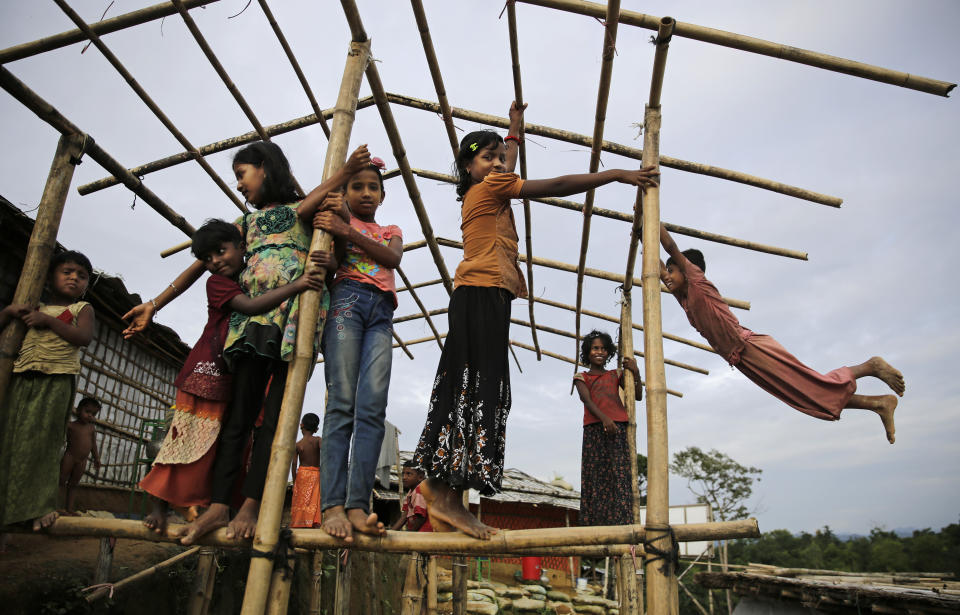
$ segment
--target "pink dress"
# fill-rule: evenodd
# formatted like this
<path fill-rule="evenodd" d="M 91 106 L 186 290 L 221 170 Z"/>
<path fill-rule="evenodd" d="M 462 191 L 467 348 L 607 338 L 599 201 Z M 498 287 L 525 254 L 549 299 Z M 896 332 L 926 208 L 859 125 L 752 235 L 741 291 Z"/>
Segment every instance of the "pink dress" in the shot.
<path fill-rule="evenodd" d="M 801 362 L 770 336 L 757 334 L 741 326 L 714 286 L 697 266 L 685 259 L 684 267 L 687 289 L 686 297 L 675 296 L 686 314 L 690 322 L 717 352 L 758 386 L 799 411 L 822 420 L 836 421 L 856 389 L 855 377 L 849 367 L 842 367 L 823 375 Z"/>

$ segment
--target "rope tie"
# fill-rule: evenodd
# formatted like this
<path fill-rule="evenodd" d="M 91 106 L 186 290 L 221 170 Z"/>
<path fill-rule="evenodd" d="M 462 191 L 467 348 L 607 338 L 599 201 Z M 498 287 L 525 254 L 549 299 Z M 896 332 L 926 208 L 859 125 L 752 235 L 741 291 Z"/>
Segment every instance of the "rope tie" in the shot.
<path fill-rule="evenodd" d="M 664 560 L 664 564 L 659 569 L 661 573 L 668 575 L 671 565 L 675 571 L 679 564 L 679 545 L 673 529 L 670 525 L 660 527 L 656 527 L 648 526 L 643 544 L 645 553 L 655 556 L 647 559 L 647 563 L 652 563 L 660 560 Z M 671 545 L 669 550 L 662 550 L 654 546 L 654 542 L 658 541 L 669 536 Z M 652 532 L 657 532 L 659 533 L 651 537 Z"/>
<path fill-rule="evenodd" d="M 80 590 L 82 594 L 83 593 L 95 591 L 101 589 L 105 589 L 109 590 L 108 599 L 112 599 L 114 592 L 114 583 L 103 583 L 86 587 Z"/>
<path fill-rule="evenodd" d="M 270 551 L 260 551 L 256 549 L 251 549 L 250 556 L 255 559 L 255 557 L 272 559 L 274 564 L 274 570 L 283 570 L 283 580 L 288 579 L 293 572 L 293 566 L 288 563 L 295 559 L 295 555 L 290 552 L 290 540 L 292 536 L 292 531 L 288 528 L 284 528 L 280 532 L 277 542 Z"/>

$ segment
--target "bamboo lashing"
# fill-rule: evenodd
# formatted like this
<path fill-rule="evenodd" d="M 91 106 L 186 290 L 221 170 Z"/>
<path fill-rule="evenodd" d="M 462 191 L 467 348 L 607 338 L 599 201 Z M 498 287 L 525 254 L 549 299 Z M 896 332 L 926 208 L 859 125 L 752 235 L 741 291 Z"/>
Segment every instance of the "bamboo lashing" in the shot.
<path fill-rule="evenodd" d="M 6 64 L 86 40 L 86 36 L 82 30 L 76 29 L 6 48 L 0 51 L 0 64 Z M 157 4 L 90 24 L 92 31 L 98 35 L 107 34 L 166 17 L 176 13 L 176 8 L 168 2 Z M 185 7 L 191 9 L 207 5 L 219 0 L 184 0 Z"/>
<path fill-rule="evenodd" d="M 319 309 L 320 296 L 318 291 L 308 290 L 300 295 L 300 318 L 293 358 L 290 364 L 268 468 L 253 547 L 261 551 L 271 551 L 278 542 L 286 485 L 308 378 L 314 367 L 314 340 Z M 331 134 L 324 162 L 323 179 L 329 178 L 344 164 L 356 110 L 357 96 L 370 55 L 370 41 L 355 41 L 351 43 L 338 96 Z M 267 602 L 272 563 L 269 558 L 251 558 L 242 611 L 242 615 L 259 615 L 263 612 Z M 314 228 L 309 251 L 330 249 L 332 239 L 327 233 Z"/>
<path fill-rule="evenodd" d="M 84 597 L 88 603 L 94 602 L 115 592 L 127 586 L 143 580 L 151 576 L 156 573 L 175 565 L 201 551 L 201 546 L 194 546 L 180 553 L 121 580 L 116 583 L 110 584 L 110 587 L 101 587 L 93 591 Z"/>
<path fill-rule="evenodd" d="M 673 549 L 670 537 L 675 528 L 670 527 L 669 512 L 669 488 L 666 390 L 663 357 L 660 293 L 656 289 L 660 282 L 659 236 L 660 226 L 660 186 L 647 187 L 642 196 L 642 287 L 646 390 L 648 477 L 648 487 L 646 511 L 646 527 L 649 533 L 656 532 L 657 536 L 650 543 L 644 560 L 647 588 L 647 612 L 659 615 L 676 615 L 677 604 L 671 599 L 676 586 L 676 572 L 670 558 L 657 556 L 651 552 L 654 547 L 665 554 Z M 663 18 L 658 31 L 649 101 L 645 109 L 644 126 L 643 166 L 659 167 L 660 111 L 660 92 L 668 47 L 674 24 L 671 18 Z"/>
<path fill-rule="evenodd" d="M 148 188 L 135 176 L 100 147 L 91 136 L 85 133 L 61 114 L 52 106 L 31 90 L 4 67 L 0 65 L 0 86 L 44 121 L 63 134 L 86 134 L 85 153 L 117 178 L 133 192 L 174 226 L 191 237 L 195 230 L 183 217 L 167 205 Z"/>
<path fill-rule="evenodd" d="M 203 53 L 253 127 L 255 131 L 263 141 L 270 141 L 270 137 L 239 90 L 228 75 L 225 69 L 200 31 L 189 12 L 184 5 L 182 0 L 169 0 L 177 7 L 182 19 Z M 291 176 L 298 191 L 302 194 L 306 194 L 295 177 L 291 170 Z M 64 0 L 55 0 L 59 2 Z"/>
<path fill-rule="evenodd" d="M 407 288 L 411 296 L 421 311 L 422 314 L 434 335 L 441 350 L 444 348 L 438 332 L 431 318 L 432 314 L 426 308 L 416 292 L 413 289 L 408 278 L 407 277 L 398 265 L 395 270 L 402 280 Z"/>
<path fill-rule="evenodd" d="M 678 36 L 798 63 L 836 72 L 941 96 L 948 96 L 955 84 L 888 69 L 842 58 L 733 33 L 683 22 L 676 22 L 674 34 Z M 580 0 L 519 0 L 526 3 L 602 19 L 605 5 Z M 657 31 L 660 18 L 624 9 L 619 16 L 620 23 Z"/>
<path fill-rule="evenodd" d="M 473 555 L 509 553 L 546 547 L 570 547 L 616 545 L 635 545 L 643 543 L 646 530 L 641 524 L 612 526 L 538 528 L 527 530 L 501 530 L 489 540 L 476 539 L 461 533 L 387 531 L 382 538 L 356 533 L 350 550 L 399 553 L 415 551 L 424 553 Z M 166 534 L 157 534 L 137 520 L 63 516 L 44 532 L 52 536 L 71 536 L 112 537 L 158 542 L 177 543 L 179 539 L 178 533 L 185 525 L 169 524 Z M 674 527 L 678 542 L 694 542 L 720 539 L 755 538 L 760 536 L 757 520 L 753 518 L 735 521 L 683 524 Z M 328 535 L 321 529 L 291 529 L 291 546 L 310 550 L 342 548 L 346 546 L 341 540 Z M 226 538 L 226 528 L 221 528 L 198 539 L 198 545 L 239 548 L 251 547 L 251 540 Z M 15 533 L 33 533 L 29 527 L 6 526 L 3 531 Z"/>
<path fill-rule="evenodd" d="M 573 364 L 574 360 L 571 358 L 560 354 L 551 352 L 546 350 L 542 350 L 544 355 L 562 361 Z M 531 351 L 534 351 L 533 347 L 515 340 L 510 340 L 511 345 L 520 348 Z M 668 393 L 677 397 L 683 397 L 682 393 L 678 391 L 667 389 L 667 393 Z"/>
<path fill-rule="evenodd" d="M 532 239 L 532 218 L 529 198 L 522 198 L 524 218 L 525 244 L 528 295 L 527 299 L 531 337 L 536 350 L 537 360 L 542 360 L 537 332 L 534 310 L 534 289 Z M 519 60 L 519 50 L 515 4 L 507 1 L 508 26 L 510 43 L 512 72 L 514 85 L 514 99 L 517 105 L 522 107 L 523 101 L 521 74 Z M 518 145 L 518 158 L 521 179 L 527 180 L 526 152 L 525 148 L 523 122 L 521 122 Z"/>
<path fill-rule="evenodd" d="M 751 175 L 741 172 L 665 156 L 661 156 L 661 166 L 731 181 L 834 207 L 840 207 L 842 199 Z M 587 147 L 592 147 L 592 139 L 588 136 L 565 130 L 533 124 L 525 124 L 526 133 L 541 136 Z M 454 117 L 501 128 L 508 128 L 509 120 L 498 116 L 452 107 Z M 436 103 L 404 95 L 389 93 L 387 98 L 392 103 L 437 113 Z M 643 160 L 641 150 L 610 141 L 603 141 L 601 150 L 638 160 Z"/>
<path fill-rule="evenodd" d="M 705 240 L 761 252 L 802 260 L 807 260 L 807 253 L 800 251 L 761 244 L 665 222 L 663 224 L 670 232 Z M 531 201 L 579 212 L 583 212 L 584 204 L 560 198 L 535 198 Z M 591 215 L 633 223 L 633 216 L 619 211 L 594 207 Z M 452 183 L 456 183 L 457 179 L 450 175 L 414 168 L 413 173 L 425 178 Z M 419 242 L 411 242 L 409 250 L 419 247 Z"/>
<path fill-rule="evenodd" d="M 575 273 L 577 269 L 576 266 L 554 260 L 535 257 L 534 264 L 554 269 Z M 585 268 L 584 272 L 586 276 L 620 283 L 624 282 L 623 276 L 607 271 L 591 268 Z M 743 300 L 722 297 L 725 303 L 731 307 L 748 310 L 750 309 L 750 303 Z M 438 244 L 447 247 L 462 249 L 462 243 L 457 241 L 443 238 L 437 238 Z M 660 284 L 658 279 L 656 288 L 667 294 L 668 292 L 665 287 Z M 634 278 L 633 283 L 641 285 L 640 281 Z M 519 258 L 522 262 L 526 258 L 521 254 Z"/>
<path fill-rule="evenodd" d="M 270 125 L 264 127 L 265 132 L 272 137 L 317 124 L 324 120 L 333 116 L 333 109 L 325 109 L 319 118 L 315 113 L 281 123 Z M 240 135 L 221 140 L 198 147 L 200 155 L 206 156 L 260 140 L 259 134 L 254 130 Z M 128 169 L 131 173 L 139 177 L 183 163 L 192 159 L 190 152 L 182 152 Z M 84 195 L 113 186 L 120 182 L 114 177 L 110 176 L 79 186 L 78 190 L 79 194 Z M 358 109 L 368 107 L 374 104 L 373 98 L 368 96 L 358 101 Z"/>
<path fill-rule="evenodd" d="M 599 170 L 601 149 L 614 59 L 616 51 L 616 41 L 620 8 L 620 0 L 608 0 L 604 23 L 604 37 L 601 58 L 600 83 L 598 89 L 593 134 L 591 141 L 591 152 L 588 173 L 595 173 Z M 578 264 L 576 270 L 575 318 L 574 355 L 573 372 L 575 376 L 579 366 L 579 352 L 582 298 L 587 255 L 590 235 L 593 204 L 596 190 L 591 189 L 586 192 L 582 216 L 581 239 Z M 574 385 L 571 379 L 571 394 Z"/>
<path fill-rule="evenodd" d="M 37 216 L 28 242 L 23 265 L 11 303 L 34 306 L 39 303 L 48 275 L 49 265 L 55 251 L 58 233 L 66 198 L 75 169 L 83 153 L 84 135 L 77 133 L 63 135 L 59 138 L 38 208 Z M 11 379 L 13 367 L 28 328 L 21 318 L 12 318 L 0 335 L 0 404 L 5 399 Z"/>
<path fill-rule="evenodd" d="M 268 5 L 266 0 L 259 0 L 259 3 L 265 15 L 293 69 L 302 87 L 325 135 L 329 140 L 330 134 L 330 128 L 327 123 L 316 99 L 294 53 Z"/>

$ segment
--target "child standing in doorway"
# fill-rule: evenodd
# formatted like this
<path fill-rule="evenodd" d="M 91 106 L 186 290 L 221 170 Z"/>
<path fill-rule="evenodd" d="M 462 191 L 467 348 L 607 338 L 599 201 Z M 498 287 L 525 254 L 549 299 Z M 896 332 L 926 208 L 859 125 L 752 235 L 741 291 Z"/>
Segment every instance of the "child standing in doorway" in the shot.
<path fill-rule="evenodd" d="M 67 251 L 55 255 L 51 261 L 48 280 L 50 300 L 37 306 L 13 304 L 0 311 L 0 330 L 14 318 L 19 318 L 29 327 L 14 365 L 13 374 L 0 410 L 0 525 L 30 520 L 35 531 L 48 527 L 55 522 L 59 482 L 58 460 L 75 394 L 75 376 L 79 373 L 81 349 L 89 344 L 93 337 L 95 320 L 93 307 L 82 299 L 93 271 L 89 259 L 79 252 Z"/>
<path fill-rule="evenodd" d="M 75 511 L 75 490 L 81 479 L 85 470 L 88 458 L 93 455 L 94 465 L 99 473 L 101 463 L 96 443 L 96 431 L 94 423 L 95 416 L 101 408 L 100 401 L 90 397 L 85 397 L 78 404 L 76 410 L 76 419 L 68 424 L 67 431 L 67 445 L 61 461 L 60 472 L 60 485 L 65 487 L 65 496 L 66 512 L 72 515 Z"/>
<path fill-rule="evenodd" d="M 307 413 L 302 417 L 300 425 L 302 439 L 296 443 L 296 454 L 293 458 L 292 473 L 294 480 L 291 508 L 291 527 L 313 528 L 321 525 L 321 491 L 320 470 L 322 439 L 315 435 L 319 428 L 319 416 L 314 413 Z"/>
<path fill-rule="evenodd" d="M 617 350 L 609 334 L 595 330 L 584 336 L 580 356 L 581 363 L 589 366 L 588 371 L 577 373 L 573 381 L 584 407 L 581 476 L 581 505 L 579 519 L 580 525 L 624 525 L 633 523 L 631 472 L 629 449 L 627 436 L 628 416 L 620 395 L 623 376 L 621 369 L 605 370 L 606 365 L 616 354 Z M 642 400 L 642 389 L 638 367 L 634 357 L 624 357 L 623 366 L 634 374 L 636 385 L 636 401 Z"/>
<path fill-rule="evenodd" d="M 159 533 L 166 532 L 168 506 L 183 508 L 210 505 L 212 472 L 221 427 L 230 397 L 232 382 L 222 355 L 231 314 L 251 315 L 270 311 L 291 297 L 307 289 L 323 289 L 323 278 L 314 274 L 302 275 L 290 283 L 270 290 L 254 298 L 244 294 L 237 281 L 244 266 L 245 245 L 239 229 L 233 224 L 212 218 L 195 232 L 192 239 L 192 252 L 211 274 L 206 283 L 208 320 L 200 337 L 188 356 L 175 382 L 177 389 L 174 417 L 151 470 L 140 483 L 140 487 L 153 496 L 153 510 L 144 520 L 145 525 Z"/>
<path fill-rule="evenodd" d="M 333 235 L 344 254 L 332 285 L 329 326 L 324 331 L 323 346 L 327 400 L 323 429 L 322 499 L 323 529 L 329 534 L 351 543 L 353 530 L 376 535 L 384 533 L 384 526 L 369 509 L 377 462 L 385 430 L 384 425 L 392 363 L 392 319 L 397 303 L 394 269 L 400 264 L 403 251 L 402 231 L 395 225 L 379 225 L 374 218 L 385 197 L 381 170 L 386 165 L 375 157 L 369 165 L 351 175 L 345 183 L 345 199 L 352 215 L 349 225 L 329 211 L 318 213 L 313 224 Z M 335 201 L 339 194 L 327 198 Z"/>
<path fill-rule="evenodd" d="M 395 531 L 403 529 L 414 532 L 433 532 L 432 527 L 428 518 L 427 503 L 420 490 L 420 485 L 425 478 L 422 471 L 415 467 L 415 463 L 411 460 L 404 463 L 401 478 L 403 486 L 407 492 L 401 510 L 400 516 L 390 529 Z"/>
<path fill-rule="evenodd" d="M 857 379 L 867 376 L 879 378 L 899 397 L 905 392 L 905 383 L 901 373 L 877 355 L 858 365 L 841 367 L 826 374 L 822 374 L 803 364 L 770 336 L 758 334 L 741 326 L 713 284 L 705 278 L 705 259 L 699 250 L 692 249 L 681 252 L 664 226 L 660 226 L 660 242 L 670 257 L 665 265 L 661 261 L 661 279 L 680 304 L 692 325 L 724 359 L 763 389 L 797 410 L 821 420 L 838 421 L 842 410 L 852 408 L 868 410 L 877 414 L 881 420 L 890 444 L 895 442 L 894 414 L 898 401 L 895 395 L 857 395 Z"/>
<path fill-rule="evenodd" d="M 476 538 L 487 539 L 497 530 L 478 521 L 462 504 L 462 490 L 470 488 L 488 496 L 498 492 L 502 481 L 507 417 L 511 406 L 508 354 L 511 301 L 528 293 L 518 265 L 518 238 L 510 199 L 572 195 L 616 181 L 641 187 L 656 184 L 654 168 L 635 170 L 611 169 L 597 173 L 570 175 L 542 180 L 524 180 L 513 173 L 519 151 L 519 133 L 526 105 L 520 107 L 514 102 L 509 110 L 510 128 L 505 138 L 490 130 L 471 132 L 461 142 L 455 166 L 458 174 L 457 194 L 462 203 L 463 260 L 457 268 L 448 314 L 449 329 L 435 377 L 426 422 L 413 458 L 427 476 L 421 489 L 429 505 L 431 522 L 435 531 L 458 529 Z"/>

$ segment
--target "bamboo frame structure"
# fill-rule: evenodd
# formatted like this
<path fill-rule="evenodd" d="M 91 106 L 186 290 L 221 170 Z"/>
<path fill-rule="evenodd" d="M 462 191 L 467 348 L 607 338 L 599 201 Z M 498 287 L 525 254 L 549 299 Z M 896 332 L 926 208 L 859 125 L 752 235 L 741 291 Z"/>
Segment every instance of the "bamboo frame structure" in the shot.
<path fill-rule="evenodd" d="M 95 590 L 86 596 L 85 599 L 88 603 L 94 602 L 115 592 L 127 586 L 141 581 L 159 572 L 177 564 L 201 551 L 202 547 L 195 546 L 119 581 L 110 585 L 110 587 L 102 587 Z M 100 583 L 106 583 L 105 580 Z M 102 540 L 110 540 L 106 538 Z"/>
<path fill-rule="evenodd" d="M 441 350 L 443 349 L 443 345 L 436 327 L 431 318 L 434 312 L 427 310 L 405 274 L 398 265 L 395 270 L 405 285 L 410 295 L 414 300 L 420 310 L 423 317 L 432 331 Z"/>

